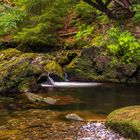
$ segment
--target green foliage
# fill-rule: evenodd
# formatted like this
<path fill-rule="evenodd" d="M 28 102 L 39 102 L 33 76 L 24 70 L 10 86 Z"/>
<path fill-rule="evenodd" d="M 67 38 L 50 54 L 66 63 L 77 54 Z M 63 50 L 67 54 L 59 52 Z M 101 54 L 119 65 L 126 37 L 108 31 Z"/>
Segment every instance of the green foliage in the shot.
<path fill-rule="evenodd" d="M 135 1 L 135 3 L 133 5 L 133 10 L 136 12 L 135 15 L 133 19 L 135 23 L 140 23 L 140 5 L 139 1 Z"/>
<path fill-rule="evenodd" d="M 90 20 L 88 19 L 93 19 L 93 17 L 95 10 L 93 7 L 86 3 L 82 1 L 80 1 L 76 6 L 76 10 L 78 15 L 83 19 L 88 20 L 86 19 Z"/>
<path fill-rule="evenodd" d="M 1 6 L 0 21 L 0 30 L 1 28 L 0 32 L 0 36 L 1 36 L 7 33 L 10 33 L 16 29 L 18 25 L 23 19 L 24 15 L 22 11 L 17 8 L 18 7 L 13 8 L 6 6 Z"/>
<path fill-rule="evenodd" d="M 96 34 L 94 38 L 92 40 L 92 45 L 97 46 L 97 47 L 100 46 L 104 46 L 105 44 L 105 39 L 103 34 L 99 33 L 100 34 Z"/>
<path fill-rule="evenodd" d="M 78 42 L 78 46 L 79 45 L 82 47 L 88 44 L 90 39 L 91 39 L 93 30 L 94 30 L 94 26 L 83 24 L 80 26 L 79 25 L 79 29 L 78 32 L 75 37 L 75 38 Z"/>
<path fill-rule="evenodd" d="M 89 25 L 83 24 L 79 27 L 79 30 L 77 34 L 76 35 L 76 39 L 83 39 L 81 38 L 89 37 L 91 34 L 94 28 L 94 27 Z"/>
<path fill-rule="evenodd" d="M 84 2 L 82 1 L 84 0 L 80 0 L 80 1 L 76 6 L 76 11 L 78 15 L 81 19 L 86 21 L 87 22 L 92 22 L 96 20 L 99 21 L 100 24 L 102 24 L 106 22 L 108 22 L 107 17 L 102 13 L 96 9 L 92 6 Z"/>
<path fill-rule="evenodd" d="M 125 63 L 129 63 L 136 62 L 139 60 L 140 60 L 140 41 L 138 40 L 129 32 L 128 31 L 122 32 L 118 29 L 116 28 L 111 28 L 108 32 L 109 37 L 108 40 L 107 48 L 109 53 L 110 54 L 116 57 Z"/>
<path fill-rule="evenodd" d="M 62 22 L 63 18 L 67 13 L 70 7 L 72 7 L 73 2 L 72 4 L 71 0 L 50 0 L 46 2 L 46 0 L 26 1 L 28 0 L 26 0 L 24 4 L 24 11 L 25 11 L 27 15 L 26 20 L 26 25 L 24 22 L 24 29 L 22 26 L 21 29 L 15 36 L 15 40 L 20 41 L 18 42 L 28 43 L 32 45 L 35 44 L 41 44 L 39 43 L 46 45 L 53 45 L 57 40 L 58 32 L 57 32 L 62 26 Z"/>

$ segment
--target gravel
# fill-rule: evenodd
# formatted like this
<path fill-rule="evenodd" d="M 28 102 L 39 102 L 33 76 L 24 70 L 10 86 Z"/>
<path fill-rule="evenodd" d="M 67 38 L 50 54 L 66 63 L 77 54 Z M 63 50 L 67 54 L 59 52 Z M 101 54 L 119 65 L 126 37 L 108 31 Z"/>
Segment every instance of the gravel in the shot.
<path fill-rule="evenodd" d="M 127 139 L 121 136 L 117 133 L 113 131 L 106 128 L 104 124 L 105 123 L 87 123 L 87 124 L 81 127 L 78 132 L 77 139 L 78 140 L 127 140 Z"/>

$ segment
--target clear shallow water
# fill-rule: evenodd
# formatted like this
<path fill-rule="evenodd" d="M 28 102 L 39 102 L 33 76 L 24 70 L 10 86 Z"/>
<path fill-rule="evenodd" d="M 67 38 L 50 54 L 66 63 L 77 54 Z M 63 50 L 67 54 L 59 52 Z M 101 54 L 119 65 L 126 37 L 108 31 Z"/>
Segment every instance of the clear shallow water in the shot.
<path fill-rule="evenodd" d="M 107 115 L 112 111 L 118 108 L 133 105 L 140 105 L 140 85 L 128 84 L 129 85 L 121 84 L 101 84 L 103 85 L 84 88 L 54 88 L 46 89 L 46 91 L 42 94 L 46 94 L 48 96 L 53 97 L 57 95 L 57 98 L 61 98 L 69 95 L 72 98 L 76 100 L 80 99 L 79 100 L 76 104 L 76 102 L 71 103 L 67 103 L 60 105 L 56 105 L 48 107 L 53 110 L 63 111 L 67 111 L 72 112 L 70 111 L 77 112 L 86 112 L 95 114 L 99 116 L 100 115 L 106 116 Z"/>
<path fill-rule="evenodd" d="M 60 113 L 60 118 L 63 118 L 64 115 L 70 113 L 76 113 L 78 114 L 87 120 L 104 120 L 109 113 L 114 110 L 118 108 L 133 105 L 140 105 L 140 85 L 135 85 L 131 84 L 127 85 L 121 84 L 103 84 L 99 86 L 76 88 L 45 88 L 37 94 L 38 94 L 45 97 L 50 97 L 59 99 L 58 103 L 55 105 L 48 105 L 41 107 L 37 105 L 32 105 L 32 103 L 29 104 L 24 102 L 22 98 L 14 98 L 16 97 L 10 98 L 4 97 L 0 97 L 0 124 L 13 112 L 17 110 L 21 111 L 23 110 L 35 108 L 50 109 L 54 111 L 56 111 Z"/>

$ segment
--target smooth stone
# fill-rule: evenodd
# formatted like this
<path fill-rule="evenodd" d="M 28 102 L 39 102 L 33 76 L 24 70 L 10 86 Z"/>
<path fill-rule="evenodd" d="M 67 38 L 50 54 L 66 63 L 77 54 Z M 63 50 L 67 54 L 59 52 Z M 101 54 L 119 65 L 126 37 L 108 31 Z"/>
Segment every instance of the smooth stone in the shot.
<path fill-rule="evenodd" d="M 41 103 L 46 103 L 52 105 L 53 105 L 60 99 L 55 99 L 50 97 L 46 97 L 46 98 L 39 95 L 34 94 L 29 92 L 28 92 L 24 94 L 26 95 L 26 97 L 31 101 L 35 103 L 38 103 L 36 102 Z"/>
<path fill-rule="evenodd" d="M 84 121 L 85 120 L 76 114 L 68 114 L 64 117 L 69 120 Z"/>

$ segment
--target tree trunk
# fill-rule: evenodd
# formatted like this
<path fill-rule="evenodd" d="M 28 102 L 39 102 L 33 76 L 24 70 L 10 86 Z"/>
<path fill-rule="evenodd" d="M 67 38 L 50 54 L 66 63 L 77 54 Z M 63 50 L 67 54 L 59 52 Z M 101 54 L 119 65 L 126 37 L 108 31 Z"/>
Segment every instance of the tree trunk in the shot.
<path fill-rule="evenodd" d="M 94 2 L 91 0 L 82 0 L 92 6 L 98 10 L 104 13 L 111 19 L 117 20 L 122 19 L 130 18 L 134 16 L 134 12 L 129 9 L 131 8 L 129 8 L 132 3 L 132 0 L 106 0 L 105 4 L 102 0 L 95 0 Z M 112 2 L 114 1 L 114 5 L 113 6 L 111 10 L 110 8 L 109 10 L 108 5 Z M 115 8 L 114 12 L 113 9 L 113 8 Z M 120 13 L 119 14 L 119 15 L 116 14 Z M 118 7 L 118 12 L 117 10 Z M 122 13 L 119 12 L 121 12 L 122 10 Z M 121 8 L 121 11 L 120 10 Z"/>

